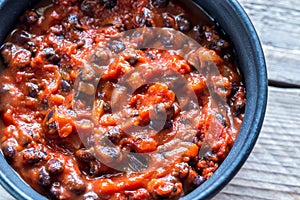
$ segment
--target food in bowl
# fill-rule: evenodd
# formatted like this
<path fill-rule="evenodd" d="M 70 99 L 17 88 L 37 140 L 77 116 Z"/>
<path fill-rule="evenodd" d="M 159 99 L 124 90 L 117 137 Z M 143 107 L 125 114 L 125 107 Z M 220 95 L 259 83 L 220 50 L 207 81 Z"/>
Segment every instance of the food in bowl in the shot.
<path fill-rule="evenodd" d="M 1 54 L 6 68 L 0 76 L 1 108 L 1 149 L 6 159 L 27 183 L 40 193 L 51 199 L 177 199 L 187 194 L 211 177 L 228 154 L 237 136 L 242 123 L 245 104 L 245 89 L 236 62 L 233 48 L 229 40 L 215 23 L 206 18 L 201 21 L 195 20 L 182 3 L 174 1 L 154 0 L 150 1 L 112 0 L 86 0 L 82 1 L 70 0 L 53 0 L 24 13 L 15 28 L 7 38 L 1 49 Z M 200 68 L 195 60 L 186 60 L 174 51 L 148 48 L 124 50 L 123 40 L 114 40 L 107 48 L 120 55 L 103 69 L 97 87 L 78 79 L 82 69 L 85 74 L 84 63 L 88 58 L 96 66 L 105 55 L 98 47 L 104 42 L 103 38 L 113 36 L 125 31 L 143 27 L 167 27 L 181 32 L 197 41 L 201 46 L 194 54 Z M 77 112 L 74 106 L 86 109 L 86 102 L 74 102 L 74 95 L 78 88 L 79 94 L 92 95 L 93 111 L 84 114 Z M 172 46 L 178 38 L 172 35 L 159 35 L 159 39 L 166 46 Z M 125 84 L 133 90 L 125 98 L 121 98 L 120 88 Z M 180 94 L 187 94 L 183 97 L 175 91 L 179 88 Z M 83 115 L 85 120 L 79 119 L 77 115 Z M 185 80 L 183 84 L 178 84 L 178 80 Z M 103 145 L 103 141 L 109 142 L 108 146 Z M 86 77 L 91 75 L 87 69 Z"/>

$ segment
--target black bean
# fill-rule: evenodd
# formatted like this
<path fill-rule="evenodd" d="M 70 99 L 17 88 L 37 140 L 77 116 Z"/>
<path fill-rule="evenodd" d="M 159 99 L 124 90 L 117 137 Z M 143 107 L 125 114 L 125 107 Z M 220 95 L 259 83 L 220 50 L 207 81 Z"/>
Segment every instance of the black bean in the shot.
<path fill-rule="evenodd" d="M 80 30 L 82 29 L 82 25 L 77 15 L 72 13 L 68 16 L 68 18 L 63 20 L 62 24 L 65 29 L 68 30 L 73 29 Z"/>
<path fill-rule="evenodd" d="M 3 84 L 1 88 L 0 86 L 0 95 L 2 95 L 8 92 L 9 92 L 9 86 L 5 84 Z"/>
<path fill-rule="evenodd" d="M 29 25 L 33 24 L 37 22 L 39 17 L 35 10 L 30 10 L 32 11 L 28 11 L 26 12 L 24 17 L 23 20 L 25 24 Z"/>
<path fill-rule="evenodd" d="M 107 161 L 116 160 L 120 160 L 120 159 L 122 156 L 120 150 L 115 147 L 104 147 L 102 148 L 101 149 L 100 153 L 105 159 L 105 157 L 109 160 Z"/>
<path fill-rule="evenodd" d="M 128 164 L 130 168 L 131 169 L 136 172 L 139 172 L 144 170 L 147 169 L 149 163 L 149 159 L 146 154 L 144 155 L 140 154 L 136 154 L 130 153 L 132 154 L 128 154 Z"/>
<path fill-rule="evenodd" d="M 47 124 L 48 129 L 52 130 L 53 131 L 57 130 L 57 127 L 55 122 L 50 122 L 52 123 Z"/>
<path fill-rule="evenodd" d="M 201 31 L 201 27 L 198 25 L 197 25 L 193 27 L 192 32 L 192 34 L 191 32 L 193 38 L 199 43 L 202 41 L 203 33 Z"/>
<path fill-rule="evenodd" d="M 71 14 L 68 16 L 68 20 L 71 25 L 72 26 L 78 29 L 82 29 L 82 25 L 77 15 L 75 14 Z"/>
<path fill-rule="evenodd" d="M 34 164 L 39 162 L 43 160 L 47 157 L 47 154 L 44 152 L 40 150 L 38 150 L 34 148 L 30 148 L 23 151 L 23 157 L 24 161 L 28 163 L 29 164 Z"/>
<path fill-rule="evenodd" d="M 139 56 L 139 55 L 133 52 L 131 52 L 128 59 L 125 60 L 132 66 L 135 66 L 133 65 L 137 64 Z"/>
<path fill-rule="evenodd" d="M 38 48 L 35 44 L 34 42 L 28 41 L 27 44 L 27 48 L 31 53 L 33 58 L 35 56 L 38 49 Z"/>
<path fill-rule="evenodd" d="M 71 89 L 71 84 L 67 81 L 66 80 L 62 80 L 61 83 L 61 88 L 63 92 L 70 92 L 72 88 Z"/>
<path fill-rule="evenodd" d="M 79 195 L 84 193 L 86 189 L 86 186 L 84 181 L 76 174 L 73 174 L 68 177 L 68 181 L 67 184 L 70 190 L 74 192 L 74 193 Z"/>
<path fill-rule="evenodd" d="M 95 159 L 95 161 L 91 161 L 89 164 L 89 169 L 88 171 L 89 175 L 95 177 L 100 175 L 101 171 L 100 168 L 101 170 L 101 163 L 96 161 Z"/>
<path fill-rule="evenodd" d="M 166 110 L 167 118 L 168 120 L 172 120 L 174 117 L 175 113 L 175 109 L 177 105 L 176 103 L 174 104 L 172 104 L 174 105 Z"/>
<path fill-rule="evenodd" d="M 74 110 L 70 109 L 69 108 L 66 112 L 67 114 L 71 116 L 76 117 L 76 112 Z"/>
<path fill-rule="evenodd" d="M 117 4 L 118 1 L 116 0 L 101 0 L 101 4 L 102 2 L 103 6 L 104 4 L 106 9 L 110 9 L 114 8 Z"/>
<path fill-rule="evenodd" d="M 106 136 L 112 143 L 116 144 L 119 143 L 119 142 L 122 138 L 120 130 L 116 128 L 114 128 L 110 129 L 106 134 Z"/>
<path fill-rule="evenodd" d="M 197 133 L 197 135 L 199 139 L 199 140 L 204 141 L 205 137 L 205 133 L 202 132 L 204 131 L 199 130 Z"/>
<path fill-rule="evenodd" d="M 12 59 L 13 54 L 12 51 L 12 49 L 15 47 L 10 43 L 5 43 L 5 44 L 1 46 L 1 52 L 2 58 L 5 64 L 9 63 Z"/>
<path fill-rule="evenodd" d="M 96 156 L 98 156 L 104 161 L 102 162 L 111 163 L 118 163 L 123 160 L 123 155 L 119 147 L 111 144 L 107 137 L 105 137 L 100 139 L 100 138 L 95 141 L 95 146 L 94 144 Z"/>
<path fill-rule="evenodd" d="M 138 110 L 132 110 L 129 115 L 131 117 L 135 117 L 139 116 L 139 114 Z"/>
<path fill-rule="evenodd" d="M 85 45 L 85 40 L 78 40 L 77 42 L 76 40 L 77 48 L 78 49 L 79 49 Z"/>
<path fill-rule="evenodd" d="M 104 103 L 103 109 L 105 113 L 111 113 L 112 109 L 111 111 L 111 107 L 109 103 L 105 102 Z"/>
<path fill-rule="evenodd" d="M 141 14 L 137 14 L 135 17 L 135 22 L 140 26 L 144 26 L 146 22 L 146 18 Z"/>
<path fill-rule="evenodd" d="M 216 52 L 217 48 L 217 45 L 215 41 L 211 42 L 213 43 L 210 43 L 208 48 L 212 50 L 215 50 Z"/>
<path fill-rule="evenodd" d="M 10 160 L 11 159 L 15 156 L 16 152 L 16 148 L 11 146 L 9 146 L 5 148 L 3 146 L 2 149 L 3 153 L 6 158 L 6 159 Z"/>
<path fill-rule="evenodd" d="M 194 144 L 198 144 L 199 140 L 199 138 L 195 136 L 194 136 L 192 140 L 192 141 Z"/>
<path fill-rule="evenodd" d="M 217 44 L 217 46 L 221 47 L 226 46 L 226 42 L 224 40 L 220 39 L 221 40 L 218 40 L 216 44 Z"/>
<path fill-rule="evenodd" d="M 56 53 L 54 49 L 50 47 L 46 47 L 48 48 L 43 49 L 43 52 L 45 56 L 48 61 L 54 64 L 58 64 L 60 60 L 61 60 L 59 55 L 57 54 Z"/>
<path fill-rule="evenodd" d="M 176 19 L 179 30 L 183 32 L 187 32 L 191 30 L 192 26 L 192 24 L 190 20 L 183 18 L 185 17 L 180 16 L 179 15 Z"/>
<path fill-rule="evenodd" d="M 81 161 L 82 162 L 89 162 L 95 159 L 95 158 L 92 153 L 91 154 L 88 150 L 80 149 L 81 150 L 77 150 L 75 154 L 77 159 Z"/>
<path fill-rule="evenodd" d="M 195 186 L 199 186 L 205 182 L 206 180 L 203 176 L 199 175 L 197 175 L 194 180 L 193 183 Z"/>
<path fill-rule="evenodd" d="M 151 4 L 155 7 L 160 8 L 164 8 L 168 6 L 169 2 L 169 0 L 151 0 Z"/>
<path fill-rule="evenodd" d="M 190 162 L 189 160 L 189 165 L 193 167 L 195 167 L 197 164 L 199 160 L 199 156 L 195 156 L 194 158 L 191 158 Z"/>
<path fill-rule="evenodd" d="M 37 98 L 38 96 L 38 85 L 37 85 L 33 83 L 28 82 L 30 83 L 26 84 L 28 85 L 28 95 L 33 98 Z"/>
<path fill-rule="evenodd" d="M 104 66 L 108 65 L 110 61 L 110 56 L 109 58 L 108 52 L 105 51 L 107 50 L 101 49 L 97 51 L 96 50 L 95 54 L 92 54 L 91 59 L 90 57 L 91 62 L 96 64 L 100 66 Z"/>
<path fill-rule="evenodd" d="M 50 58 L 47 57 L 48 60 L 54 64 L 58 64 L 61 59 L 59 55 L 57 54 L 55 54 L 49 57 Z"/>
<path fill-rule="evenodd" d="M 213 158 L 214 155 L 211 149 L 210 150 L 206 150 L 206 152 L 204 154 L 204 159 L 206 160 L 210 160 L 212 156 Z"/>
<path fill-rule="evenodd" d="M 135 22 L 139 25 L 137 26 L 143 27 L 141 26 L 153 27 L 153 22 L 154 22 L 152 18 L 153 18 L 152 14 L 150 10 L 146 8 L 143 8 L 143 13 L 138 13 L 135 17 Z"/>
<path fill-rule="evenodd" d="M 174 45 L 173 40 L 172 40 L 170 35 L 161 35 L 160 38 L 160 42 L 166 47 L 172 47 Z"/>
<path fill-rule="evenodd" d="M 174 170 L 174 172 L 176 172 L 178 177 L 181 179 L 183 179 L 187 177 L 189 173 L 189 165 L 186 163 L 183 162 L 176 164 Z"/>
<path fill-rule="evenodd" d="M 151 85 L 149 84 L 145 84 L 141 86 L 134 91 L 133 95 L 142 94 L 146 92 Z"/>
<path fill-rule="evenodd" d="M 7 140 L 8 141 L 3 142 L 1 146 L 3 153 L 5 157 L 8 161 L 11 161 L 15 156 L 17 151 L 16 148 L 16 144 L 13 142 L 11 142 Z"/>
<path fill-rule="evenodd" d="M 162 17 L 163 15 L 164 26 L 170 28 L 176 27 L 175 26 L 175 21 L 174 17 L 170 15 L 167 13 L 163 13 Z"/>
<path fill-rule="evenodd" d="M 146 27 L 153 27 L 153 25 L 151 21 L 150 20 L 146 20 L 145 23 Z"/>
<path fill-rule="evenodd" d="M 164 125 L 163 129 L 171 129 L 173 126 L 173 121 L 171 120 L 166 120 L 165 124 Z"/>
<path fill-rule="evenodd" d="M 234 95 L 240 90 L 240 86 L 238 85 L 234 82 L 232 82 L 231 85 L 232 85 L 231 94 Z"/>
<path fill-rule="evenodd" d="M 90 17 L 91 17 L 95 14 L 95 10 L 97 7 L 97 1 L 89 0 L 85 0 L 81 3 L 81 7 L 80 7 L 84 14 Z"/>
<path fill-rule="evenodd" d="M 51 174 L 49 175 L 58 175 L 63 172 L 64 168 L 64 164 L 60 161 L 56 159 L 52 159 L 48 161 L 46 165 L 46 167 L 47 171 Z"/>
<path fill-rule="evenodd" d="M 60 197 L 62 193 L 61 184 L 58 182 L 54 182 L 51 187 L 49 191 L 49 193 L 50 199 L 55 200 L 61 199 L 60 198 Z"/>
<path fill-rule="evenodd" d="M 84 200 L 98 200 L 99 198 L 99 197 L 96 193 L 92 192 L 90 192 L 86 193 L 83 197 L 84 197 Z"/>
<path fill-rule="evenodd" d="M 43 110 L 45 110 L 49 108 L 48 102 L 45 98 L 43 101 L 42 99 L 42 106 Z"/>
<path fill-rule="evenodd" d="M 55 112 L 55 110 L 51 110 L 48 114 L 46 119 L 47 123 L 53 116 Z"/>
<path fill-rule="evenodd" d="M 148 57 L 153 60 L 155 59 L 155 56 L 152 54 L 148 52 L 144 52 L 144 54 Z"/>
<path fill-rule="evenodd" d="M 233 112 L 235 116 L 238 116 L 244 112 L 245 108 L 245 103 L 244 99 L 239 98 L 235 100 L 233 106 Z"/>
<path fill-rule="evenodd" d="M 46 187 L 50 186 L 51 182 L 51 178 L 49 174 L 46 170 L 45 167 L 42 167 L 38 177 L 38 184 L 44 187 Z"/>
<path fill-rule="evenodd" d="M 72 12 L 68 17 L 68 21 L 71 23 L 76 23 L 74 24 L 79 23 L 80 23 L 78 16 L 76 14 L 72 14 Z"/>
<path fill-rule="evenodd" d="M 230 43 L 222 39 L 221 39 L 217 42 L 217 46 L 221 48 L 225 48 L 229 47 L 230 44 L 228 44 Z"/>
<path fill-rule="evenodd" d="M 13 41 L 19 44 L 23 45 L 29 41 L 31 37 L 31 35 L 27 32 L 23 30 L 22 31 L 18 30 L 14 32 L 12 36 Z"/>
<path fill-rule="evenodd" d="M 126 48 L 123 42 L 118 40 L 114 40 L 112 41 L 111 41 L 109 45 L 109 49 L 115 53 L 116 53 L 116 54 L 121 52 Z"/>
<path fill-rule="evenodd" d="M 115 25 L 112 23 L 107 23 L 109 24 L 104 24 L 100 26 L 105 28 L 106 27 L 111 27 Z"/>

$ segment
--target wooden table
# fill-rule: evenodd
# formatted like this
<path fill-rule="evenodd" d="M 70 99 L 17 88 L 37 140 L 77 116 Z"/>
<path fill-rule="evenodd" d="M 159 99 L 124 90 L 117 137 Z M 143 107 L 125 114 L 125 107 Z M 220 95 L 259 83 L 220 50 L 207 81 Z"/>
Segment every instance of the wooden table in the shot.
<path fill-rule="evenodd" d="M 259 199 L 294 200 L 300 200 L 300 0 L 240 0 L 240 2 L 250 17 L 261 39 L 266 58 L 269 78 L 269 93 L 268 106 L 264 124 L 257 143 L 252 153 L 247 161 L 240 171 L 235 177 L 213 200 L 221 200 L 247 199 L 255 200 Z M 12 200 L 15 199 L 0 187 L 0 200 Z"/>
<path fill-rule="evenodd" d="M 257 31 L 262 43 L 266 58 L 269 81 L 269 95 L 266 115 L 263 127 L 257 143 L 254 149 L 246 163 L 235 177 L 214 199 L 219 200 L 250 199 L 255 200 L 257 199 L 300 200 L 300 0 L 279 0 L 275 1 L 267 0 L 239 0 L 251 19 Z"/>

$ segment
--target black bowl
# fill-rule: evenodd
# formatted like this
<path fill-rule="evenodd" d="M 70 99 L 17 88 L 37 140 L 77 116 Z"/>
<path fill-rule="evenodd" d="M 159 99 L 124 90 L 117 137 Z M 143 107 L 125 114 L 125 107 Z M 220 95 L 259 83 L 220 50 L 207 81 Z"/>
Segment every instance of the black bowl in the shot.
<path fill-rule="evenodd" d="M 244 78 L 247 95 L 247 102 L 245 112 L 245 117 L 238 137 L 231 151 L 225 160 L 211 178 L 192 192 L 181 199 L 207 199 L 212 197 L 222 189 L 234 176 L 245 162 L 254 146 L 260 131 L 262 125 L 266 107 L 267 99 L 267 76 L 265 62 L 263 52 L 258 37 L 254 28 L 246 13 L 236 0 L 194 0 L 187 3 L 194 6 L 189 6 L 200 11 L 200 7 L 206 12 L 222 27 L 233 43 L 237 56 L 240 69 Z M 35 191 L 22 180 L 6 161 L 0 152 L 0 183 L 5 189 L 17 199 L 37 199 L 41 200 L 46 199 Z M 37 1 L 35 0 L 0 0 L 0 45 L 6 36 L 18 19 L 22 12 L 29 8 Z"/>

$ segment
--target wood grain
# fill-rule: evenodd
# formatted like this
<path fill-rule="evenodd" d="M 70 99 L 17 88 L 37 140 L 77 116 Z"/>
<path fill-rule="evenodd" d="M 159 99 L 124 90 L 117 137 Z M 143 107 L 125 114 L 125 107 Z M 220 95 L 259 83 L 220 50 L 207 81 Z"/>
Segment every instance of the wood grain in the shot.
<path fill-rule="evenodd" d="M 300 69 L 299 65 L 300 61 L 300 1 L 298 0 L 270 1 L 260 0 L 238 0 L 248 14 L 256 29 L 261 40 L 265 54 L 268 71 L 269 79 L 281 82 L 300 85 Z"/>
<path fill-rule="evenodd" d="M 300 200 L 300 126 L 300 89 L 286 89 L 269 87 L 269 98 L 265 121 L 257 143 L 249 158 L 237 175 L 214 199 L 216 200 L 247 199 L 265 199 L 296 200 Z"/>

